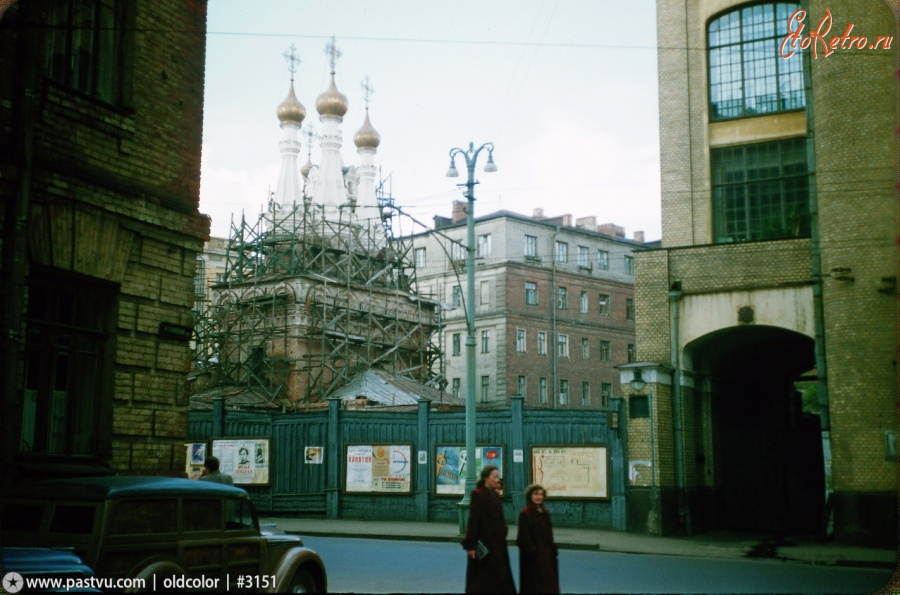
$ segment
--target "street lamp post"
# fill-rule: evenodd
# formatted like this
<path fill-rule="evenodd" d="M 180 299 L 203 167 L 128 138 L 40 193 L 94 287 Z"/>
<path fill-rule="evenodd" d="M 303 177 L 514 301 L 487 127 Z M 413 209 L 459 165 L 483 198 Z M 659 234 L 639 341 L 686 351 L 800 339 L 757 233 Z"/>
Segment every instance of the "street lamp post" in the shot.
<path fill-rule="evenodd" d="M 465 160 L 467 169 L 467 182 L 458 186 L 465 186 L 465 195 L 467 199 L 467 253 L 466 266 L 467 288 L 465 304 L 467 333 L 466 346 L 466 475 L 463 499 L 457 504 L 460 535 L 465 533 L 470 496 L 475 487 L 475 450 L 476 418 L 475 411 L 476 371 L 474 306 L 475 302 L 474 275 L 475 245 L 474 218 L 474 186 L 478 183 L 475 179 L 475 167 L 478 156 L 482 150 L 488 150 L 488 161 L 484 169 L 485 173 L 497 171 L 492 155 L 494 148 L 493 143 L 485 143 L 476 150 L 470 141 L 467 151 L 456 147 L 450 150 L 450 167 L 446 173 L 447 177 L 459 177 L 455 162 L 456 155 L 462 155 Z"/>

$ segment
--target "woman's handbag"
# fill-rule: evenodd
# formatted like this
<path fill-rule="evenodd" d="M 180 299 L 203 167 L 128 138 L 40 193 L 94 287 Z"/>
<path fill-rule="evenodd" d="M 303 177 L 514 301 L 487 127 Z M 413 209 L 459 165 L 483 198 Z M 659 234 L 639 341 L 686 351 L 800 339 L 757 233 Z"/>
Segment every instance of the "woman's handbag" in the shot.
<path fill-rule="evenodd" d="M 479 539 L 476 544 L 475 553 L 476 553 L 476 557 L 479 561 L 484 559 L 489 553 L 489 551 L 486 547 Z"/>

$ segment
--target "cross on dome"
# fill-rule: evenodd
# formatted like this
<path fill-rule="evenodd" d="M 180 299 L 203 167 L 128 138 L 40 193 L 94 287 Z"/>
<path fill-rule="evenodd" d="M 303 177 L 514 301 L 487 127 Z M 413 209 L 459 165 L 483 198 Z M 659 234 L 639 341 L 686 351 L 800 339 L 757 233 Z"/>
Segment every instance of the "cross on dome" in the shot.
<path fill-rule="evenodd" d="M 330 40 L 326 43 L 325 50 L 326 55 L 328 55 L 328 59 L 331 70 L 331 74 L 335 74 L 336 63 L 342 55 L 342 53 L 338 48 L 336 44 L 336 39 L 333 35 Z"/>
<path fill-rule="evenodd" d="M 291 82 L 294 82 L 294 75 L 301 61 L 301 60 L 294 44 L 292 43 L 287 51 L 282 54 L 288 64 L 288 68 L 291 75 Z"/>

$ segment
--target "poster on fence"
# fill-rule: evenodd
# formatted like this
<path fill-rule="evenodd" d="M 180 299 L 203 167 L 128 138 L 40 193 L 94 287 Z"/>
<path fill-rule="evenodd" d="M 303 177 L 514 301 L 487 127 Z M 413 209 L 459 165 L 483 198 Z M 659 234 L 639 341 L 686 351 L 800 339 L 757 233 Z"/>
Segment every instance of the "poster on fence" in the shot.
<path fill-rule="evenodd" d="M 346 446 L 345 471 L 345 492 L 380 493 L 410 493 L 412 488 L 411 475 L 411 445 L 363 444 L 355 444 Z"/>
<path fill-rule="evenodd" d="M 206 456 L 206 443 L 185 443 L 186 455 L 185 473 L 187 478 L 192 479 L 196 479 L 200 477 L 203 469 Z"/>
<path fill-rule="evenodd" d="M 554 445 L 556 446 L 537 446 L 532 448 L 532 481 L 542 485 L 553 498 L 609 498 L 608 483 L 607 446 L 575 446 Z"/>
<path fill-rule="evenodd" d="M 435 494 L 440 495 L 464 495 L 466 478 L 469 466 L 466 460 L 466 449 L 464 445 L 437 445 L 435 452 Z M 475 446 L 475 477 L 477 482 L 481 469 L 486 465 L 492 465 L 498 467 L 501 478 L 503 477 L 502 446 Z"/>
<path fill-rule="evenodd" d="M 221 472 L 232 476 L 235 485 L 267 485 L 269 481 L 269 438 L 242 438 L 240 439 L 213 439 L 212 444 L 213 455 L 219 459 Z"/>

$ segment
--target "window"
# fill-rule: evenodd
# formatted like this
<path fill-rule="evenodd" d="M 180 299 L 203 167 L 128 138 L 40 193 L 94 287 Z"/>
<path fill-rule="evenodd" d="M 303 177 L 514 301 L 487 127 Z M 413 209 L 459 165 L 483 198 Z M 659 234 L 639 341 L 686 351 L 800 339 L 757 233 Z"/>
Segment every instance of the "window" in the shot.
<path fill-rule="evenodd" d="M 454 333 L 452 336 L 452 352 L 451 352 L 453 356 L 459 356 L 461 353 L 461 337 L 460 333 Z"/>
<path fill-rule="evenodd" d="M 590 357 L 589 338 L 581 338 L 581 360 L 588 360 Z"/>
<path fill-rule="evenodd" d="M 811 234 L 808 204 L 808 173 L 805 137 L 787 140 L 754 144 L 710 150 L 711 161 L 714 237 L 716 242 L 731 242 L 800 237 L 807 237 Z"/>
<path fill-rule="evenodd" d="M 490 397 L 490 376 L 483 375 L 485 376 L 481 376 L 481 402 L 488 402 Z"/>
<path fill-rule="evenodd" d="M 626 320 L 635 320 L 634 302 L 632 298 L 626 298 Z"/>
<path fill-rule="evenodd" d="M 537 258 L 537 236 L 525 235 L 524 254 L 527 258 Z"/>
<path fill-rule="evenodd" d="M 567 289 L 564 287 L 558 287 L 558 309 L 563 310 L 567 310 Z"/>
<path fill-rule="evenodd" d="M 537 305 L 538 303 L 537 284 L 533 282 L 525 282 L 525 301 L 526 305 Z"/>
<path fill-rule="evenodd" d="M 799 47 L 793 48 L 796 52 L 787 59 L 781 57 L 780 48 L 790 16 L 800 7 L 800 3 L 772 3 L 754 5 L 732 11 L 710 22 L 708 29 L 710 121 L 720 120 L 801 109 L 806 106 L 803 76 L 803 61 Z M 785 47 L 785 55 L 792 48 Z"/>
<path fill-rule="evenodd" d="M 602 361 L 607 362 L 611 361 L 611 342 L 606 340 L 601 340 L 599 346 L 599 359 Z"/>
<path fill-rule="evenodd" d="M 453 242 L 451 245 L 451 259 L 456 262 L 464 262 L 466 259 L 466 247 L 460 243 Z"/>
<path fill-rule="evenodd" d="M 415 266 L 418 268 L 424 268 L 426 265 L 426 248 L 415 248 Z"/>
<path fill-rule="evenodd" d="M 517 394 L 525 399 L 526 396 L 526 376 L 520 375 L 517 378 Z"/>
<path fill-rule="evenodd" d="M 648 395 L 631 395 L 629 399 L 629 418 L 650 418 L 649 400 Z"/>
<path fill-rule="evenodd" d="M 600 316 L 610 316 L 610 296 L 606 294 L 600 294 L 598 303 L 599 305 L 599 310 L 598 312 Z"/>
<path fill-rule="evenodd" d="M 604 250 L 598 250 L 598 270 L 609 270 L 609 252 Z"/>
<path fill-rule="evenodd" d="M 634 344 L 627 344 L 627 363 L 631 363 L 636 361 L 636 352 Z"/>
<path fill-rule="evenodd" d="M 568 262 L 568 244 L 564 242 L 556 241 L 556 261 L 562 263 Z"/>
<path fill-rule="evenodd" d="M 569 381 L 566 379 L 560 379 L 559 384 L 559 404 L 565 405 L 569 404 Z"/>
<path fill-rule="evenodd" d="M 29 301 L 26 316 L 26 339 L 24 363 L 24 396 L 22 408 L 20 450 L 33 453 L 67 455 L 96 455 L 109 435 L 97 432 L 102 420 L 101 411 L 108 410 L 111 397 L 103 387 L 110 385 L 112 370 L 106 365 L 108 340 L 114 327 L 115 289 L 110 285 L 80 277 L 66 277 L 64 282 L 56 275 L 34 270 L 29 281 Z"/>
<path fill-rule="evenodd" d="M 558 357 L 569 357 L 568 335 L 559 334 L 558 337 Z"/>
<path fill-rule="evenodd" d="M 452 307 L 462 307 L 462 295 L 461 286 L 457 285 L 452 287 Z"/>
<path fill-rule="evenodd" d="M 624 270 L 626 275 L 630 276 L 634 276 L 633 261 L 633 257 L 625 254 L 624 259 Z"/>
<path fill-rule="evenodd" d="M 481 353 L 489 353 L 490 339 L 490 330 L 483 330 L 481 333 Z"/>
<path fill-rule="evenodd" d="M 482 281 L 480 284 L 480 303 L 483 305 L 488 305 L 490 302 L 490 285 L 489 281 Z"/>
<path fill-rule="evenodd" d="M 578 245 L 578 266 L 584 268 L 590 268 L 590 263 L 589 248 L 585 246 Z"/>
<path fill-rule="evenodd" d="M 547 394 L 547 378 L 541 377 L 539 380 L 539 403 L 547 403 L 548 399 Z"/>
<path fill-rule="evenodd" d="M 582 381 L 582 387 L 581 406 L 590 406 L 590 383 L 587 381 Z"/>
<path fill-rule="evenodd" d="M 580 293 L 580 313 L 588 313 L 589 307 L 589 301 L 588 294 L 585 290 Z"/>
<path fill-rule="evenodd" d="M 609 383 L 601 383 L 600 407 L 605 409 L 609 407 L 609 403 L 611 398 L 612 389 L 612 385 Z"/>
<path fill-rule="evenodd" d="M 451 392 L 454 397 L 460 397 L 460 378 L 453 378 L 451 382 Z"/>
<path fill-rule="evenodd" d="M 48 4 L 47 42 L 45 71 L 48 77 L 64 85 L 111 105 L 120 106 L 126 104 L 125 85 L 128 78 L 125 71 L 127 62 L 125 48 L 131 41 L 125 37 L 131 28 L 126 26 L 125 0 L 59 0 Z"/>
<path fill-rule="evenodd" d="M 516 352 L 526 352 L 526 330 L 521 328 L 516 330 Z"/>
<path fill-rule="evenodd" d="M 546 332 L 538 332 L 537 337 L 537 349 L 539 355 L 547 355 L 547 336 Z"/>
<path fill-rule="evenodd" d="M 483 235 L 479 235 L 476 242 L 477 254 L 478 257 L 483 258 L 491 254 L 491 234 L 485 234 Z"/>

